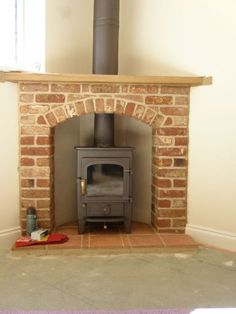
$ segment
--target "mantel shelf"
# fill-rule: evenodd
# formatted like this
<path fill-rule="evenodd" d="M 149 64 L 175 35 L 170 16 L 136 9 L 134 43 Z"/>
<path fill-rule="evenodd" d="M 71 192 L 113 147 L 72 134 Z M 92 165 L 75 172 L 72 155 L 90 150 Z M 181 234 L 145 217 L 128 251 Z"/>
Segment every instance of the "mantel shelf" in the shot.
<path fill-rule="evenodd" d="M 16 82 L 14 83 L 22 82 L 57 82 L 92 83 L 103 83 L 138 84 L 157 84 L 190 86 L 211 85 L 212 83 L 212 77 L 200 76 L 143 76 L 121 75 L 108 75 L 86 74 L 72 74 L 50 73 L 40 73 L 22 72 L 10 71 L 8 72 L 0 71 L 0 82 Z"/>

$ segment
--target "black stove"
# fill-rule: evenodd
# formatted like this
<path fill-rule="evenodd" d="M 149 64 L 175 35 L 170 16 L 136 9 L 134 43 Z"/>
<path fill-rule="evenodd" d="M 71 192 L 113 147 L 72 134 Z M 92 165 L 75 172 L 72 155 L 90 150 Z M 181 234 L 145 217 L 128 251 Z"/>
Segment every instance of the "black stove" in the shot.
<path fill-rule="evenodd" d="M 101 222 L 105 225 L 109 222 L 123 222 L 124 226 L 125 232 L 130 233 L 131 229 L 132 199 L 132 157 L 133 147 L 111 147 L 107 148 L 95 147 L 75 147 L 77 154 L 77 199 L 78 221 L 79 233 L 83 234 L 86 223 Z"/>

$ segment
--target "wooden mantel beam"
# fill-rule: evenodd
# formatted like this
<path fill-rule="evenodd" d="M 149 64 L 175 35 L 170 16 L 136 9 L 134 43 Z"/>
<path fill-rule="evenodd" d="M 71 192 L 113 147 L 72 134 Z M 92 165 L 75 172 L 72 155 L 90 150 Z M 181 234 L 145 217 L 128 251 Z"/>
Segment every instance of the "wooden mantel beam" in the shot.
<path fill-rule="evenodd" d="M 190 86 L 211 85 L 212 83 L 212 77 L 200 76 L 143 76 L 121 75 L 107 75 L 85 74 L 72 74 L 50 73 L 38 73 L 24 72 L 10 71 L 8 72 L 0 71 L 0 82 L 16 82 L 14 83 L 22 82 L 57 82 L 92 83 L 99 83 L 140 84 L 157 84 Z"/>

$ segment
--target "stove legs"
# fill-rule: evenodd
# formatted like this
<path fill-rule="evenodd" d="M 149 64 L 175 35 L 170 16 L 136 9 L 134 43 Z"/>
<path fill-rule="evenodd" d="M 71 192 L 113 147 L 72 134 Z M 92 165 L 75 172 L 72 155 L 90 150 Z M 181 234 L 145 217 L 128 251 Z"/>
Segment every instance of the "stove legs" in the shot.
<path fill-rule="evenodd" d="M 125 219 L 124 224 L 124 228 L 126 233 L 131 233 L 131 223 L 130 219 Z"/>
<path fill-rule="evenodd" d="M 78 232 L 79 234 L 83 234 L 85 230 L 85 220 L 81 219 L 83 220 L 78 220 Z M 125 219 L 124 224 L 124 229 L 126 233 L 131 233 L 131 220 L 129 219 Z M 104 229 L 107 229 L 107 226 L 105 222 L 104 225 Z"/>
<path fill-rule="evenodd" d="M 79 220 L 78 223 L 78 230 L 79 234 L 83 234 L 85 229 L 85 220 Z"/>

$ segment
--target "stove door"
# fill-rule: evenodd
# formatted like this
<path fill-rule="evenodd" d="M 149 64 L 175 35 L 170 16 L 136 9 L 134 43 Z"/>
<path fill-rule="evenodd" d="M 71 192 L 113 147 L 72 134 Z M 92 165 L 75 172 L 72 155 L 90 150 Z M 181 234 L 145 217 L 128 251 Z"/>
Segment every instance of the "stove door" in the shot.
<path fill-rule="evenodd" d="M 119 160 L 116 158 L 82 158 L 82 169 L 84 182 L 84 186 L 82 189 L 82 196 L 89 198 L 96 198 L 94 197 L 103 198 L 129 198 L 130 193 L 129 189 L 130 183 L 129 173 L 130 175 L 129 166 L 129 158 L 119 158 Z"/>

